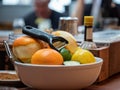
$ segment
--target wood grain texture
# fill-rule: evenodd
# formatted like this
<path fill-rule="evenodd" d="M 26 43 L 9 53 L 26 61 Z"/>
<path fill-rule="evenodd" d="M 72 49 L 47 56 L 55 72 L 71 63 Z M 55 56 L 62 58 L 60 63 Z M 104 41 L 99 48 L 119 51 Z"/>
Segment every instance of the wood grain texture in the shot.
<path fill-rule="evenodd" d="M 95 55 L 93 56 L 99 57 L 103 59 L 103 63 L 101 71 L 97 81 L 99 82 L 104 80 L 108 78 L 109 74 L 109 48 L 107 47 L 103 47 L 99 48 L 95 50 L 91 50 L 91 52 Z"/>
<path fill-rule="evenodd" d="M 120 72 L 120 42 L 115 42 L 110 44 L 110 48 L 109 51 L 110 49 L 109 56 L 109 63 L 110 61 L 109 66 L 109 76 L 111 76 L 119 72 Z"/>

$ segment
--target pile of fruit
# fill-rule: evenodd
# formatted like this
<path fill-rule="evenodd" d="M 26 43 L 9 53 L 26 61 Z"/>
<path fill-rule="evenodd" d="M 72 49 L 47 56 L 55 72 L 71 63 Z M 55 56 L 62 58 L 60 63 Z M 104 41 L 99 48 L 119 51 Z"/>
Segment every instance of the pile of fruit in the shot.
<path fill-rule="evenodd" d="M 87 50 L 82 49 L 78 46 L 76 41 L 74 37 L 69 33 L 64 31 L 54 31 L 56 32 L 51 33 L 56 36 L 60 36 L 66 39 L 67 41 L 68 39 L 69 44 L 68 44 L 58 52 L 58 51 L 55 50 L 50 48 L 48 44 L 41 40 L 38 40 L 34 38 L 27 36 L 23 36 L 16 39 L 13 44 L 13 52 L 14 54 L 21 62 L 26 63 L 36 64 L 45 65 L 63 65 L 63 64 L 68 66 L 71 65 L 77 65 L 91 63 L 97 62 L 96 61 L 92 53 Z"/>

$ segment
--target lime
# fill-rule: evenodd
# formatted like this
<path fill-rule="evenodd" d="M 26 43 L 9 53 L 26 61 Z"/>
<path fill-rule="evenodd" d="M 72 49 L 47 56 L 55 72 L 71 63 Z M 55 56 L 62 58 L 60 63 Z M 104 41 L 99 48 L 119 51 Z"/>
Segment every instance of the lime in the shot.
<path fill-rule="evenodd" d="M 72 59 L 73 61 L 77 61 L 81 63 L 82 64 L 92 63 L 96 61 L 94 56 L 93 55 L 90 51 L 79 48 L 78 48 L 76 52 L 73 54 Z"/>
<path fill-rule="evenodd" d="M 72 55 L 71 55 L 70 51 L 64 48 L 60 50 L 60 53 L 63 57 L 64 61 L 72 60 L 71 59 Z"/>

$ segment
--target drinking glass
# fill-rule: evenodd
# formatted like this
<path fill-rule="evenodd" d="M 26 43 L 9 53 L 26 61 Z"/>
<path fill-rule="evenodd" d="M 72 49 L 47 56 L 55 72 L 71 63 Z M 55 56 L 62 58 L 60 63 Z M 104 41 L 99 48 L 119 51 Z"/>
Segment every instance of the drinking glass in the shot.
<path fill-rule="evenodd" d="M 15 20 L 14 18 L 13 24 L 13 28 L 14 34 L 22 34 L 22 28 L 25 24 L 23 18 L 16 18 Z"/>

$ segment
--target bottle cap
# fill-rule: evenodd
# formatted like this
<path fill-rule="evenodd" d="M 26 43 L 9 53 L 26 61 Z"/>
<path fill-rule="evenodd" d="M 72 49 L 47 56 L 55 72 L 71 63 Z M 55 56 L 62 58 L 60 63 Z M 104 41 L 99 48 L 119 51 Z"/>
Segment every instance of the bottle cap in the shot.
<path fill-rule="evenodd" d="M 87 26 L 93 26 L 94 17 L 92 16 L 84 16 L 84 25 Z"/>

